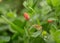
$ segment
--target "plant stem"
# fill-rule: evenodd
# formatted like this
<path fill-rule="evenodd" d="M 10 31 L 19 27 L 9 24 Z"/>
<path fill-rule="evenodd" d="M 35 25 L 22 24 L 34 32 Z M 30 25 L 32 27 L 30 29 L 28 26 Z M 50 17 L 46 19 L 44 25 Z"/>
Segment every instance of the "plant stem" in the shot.
<path fill-rule="evenodd" d="M 6 18 L 7 17 L 2 16 L 3 19 L 9 24 L 13 27 L 15 28 L 11 28 L 14 30 L 18 32 L 19 33 L 20 33 L 24 32 L 24 30 L 18 27 L 13 23 Z M 23 32 L 21 32 L 21 31 L 22 31 Z"/>

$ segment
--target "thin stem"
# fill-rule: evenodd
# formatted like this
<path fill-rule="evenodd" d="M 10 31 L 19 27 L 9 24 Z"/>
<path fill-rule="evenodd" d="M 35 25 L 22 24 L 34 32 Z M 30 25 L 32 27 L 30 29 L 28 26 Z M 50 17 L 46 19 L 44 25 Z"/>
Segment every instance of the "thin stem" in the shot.
<path fill-rule="evenodd" d="M 18 27 L 13 23 L 6 18 L 7 17 L 2 16 L 3 19 L 9 24 L 15 28 L 11 28 L 14 30 L 20 33 L 25 32 L 22 30 L 24 29 L 22 29 Z M 22 31 L 23 32 L 21 32 L 21 31 Z"/>

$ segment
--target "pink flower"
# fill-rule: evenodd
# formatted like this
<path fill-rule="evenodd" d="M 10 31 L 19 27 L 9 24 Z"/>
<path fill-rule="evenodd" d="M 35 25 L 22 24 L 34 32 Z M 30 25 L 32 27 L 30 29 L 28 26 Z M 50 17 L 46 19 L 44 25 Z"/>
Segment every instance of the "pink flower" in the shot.
<path fill-rule="evenodd" d="M 24 14 L 24 18 L 27 20 L 31 19 L 30 18 L 30 15 L 29 17 L 28 13 L 25 12 Z"/>

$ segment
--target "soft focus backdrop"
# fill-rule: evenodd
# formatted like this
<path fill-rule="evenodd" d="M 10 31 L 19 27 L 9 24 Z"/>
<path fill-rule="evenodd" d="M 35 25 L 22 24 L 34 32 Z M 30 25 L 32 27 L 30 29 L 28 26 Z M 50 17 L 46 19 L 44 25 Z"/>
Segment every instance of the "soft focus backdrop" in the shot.
<path fill-rule="evenodd" d="M 60 0 L 0 0 L 0 43 L 60 43 Z"/>

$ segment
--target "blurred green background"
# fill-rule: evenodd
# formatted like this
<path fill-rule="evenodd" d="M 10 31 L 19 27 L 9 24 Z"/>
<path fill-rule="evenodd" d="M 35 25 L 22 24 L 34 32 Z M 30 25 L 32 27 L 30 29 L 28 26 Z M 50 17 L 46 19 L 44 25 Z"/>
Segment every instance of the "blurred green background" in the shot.
<path fill-rule="evenodd" d="M 0 0 L 0 43 L 60 43 L 60 0 Z"/>

